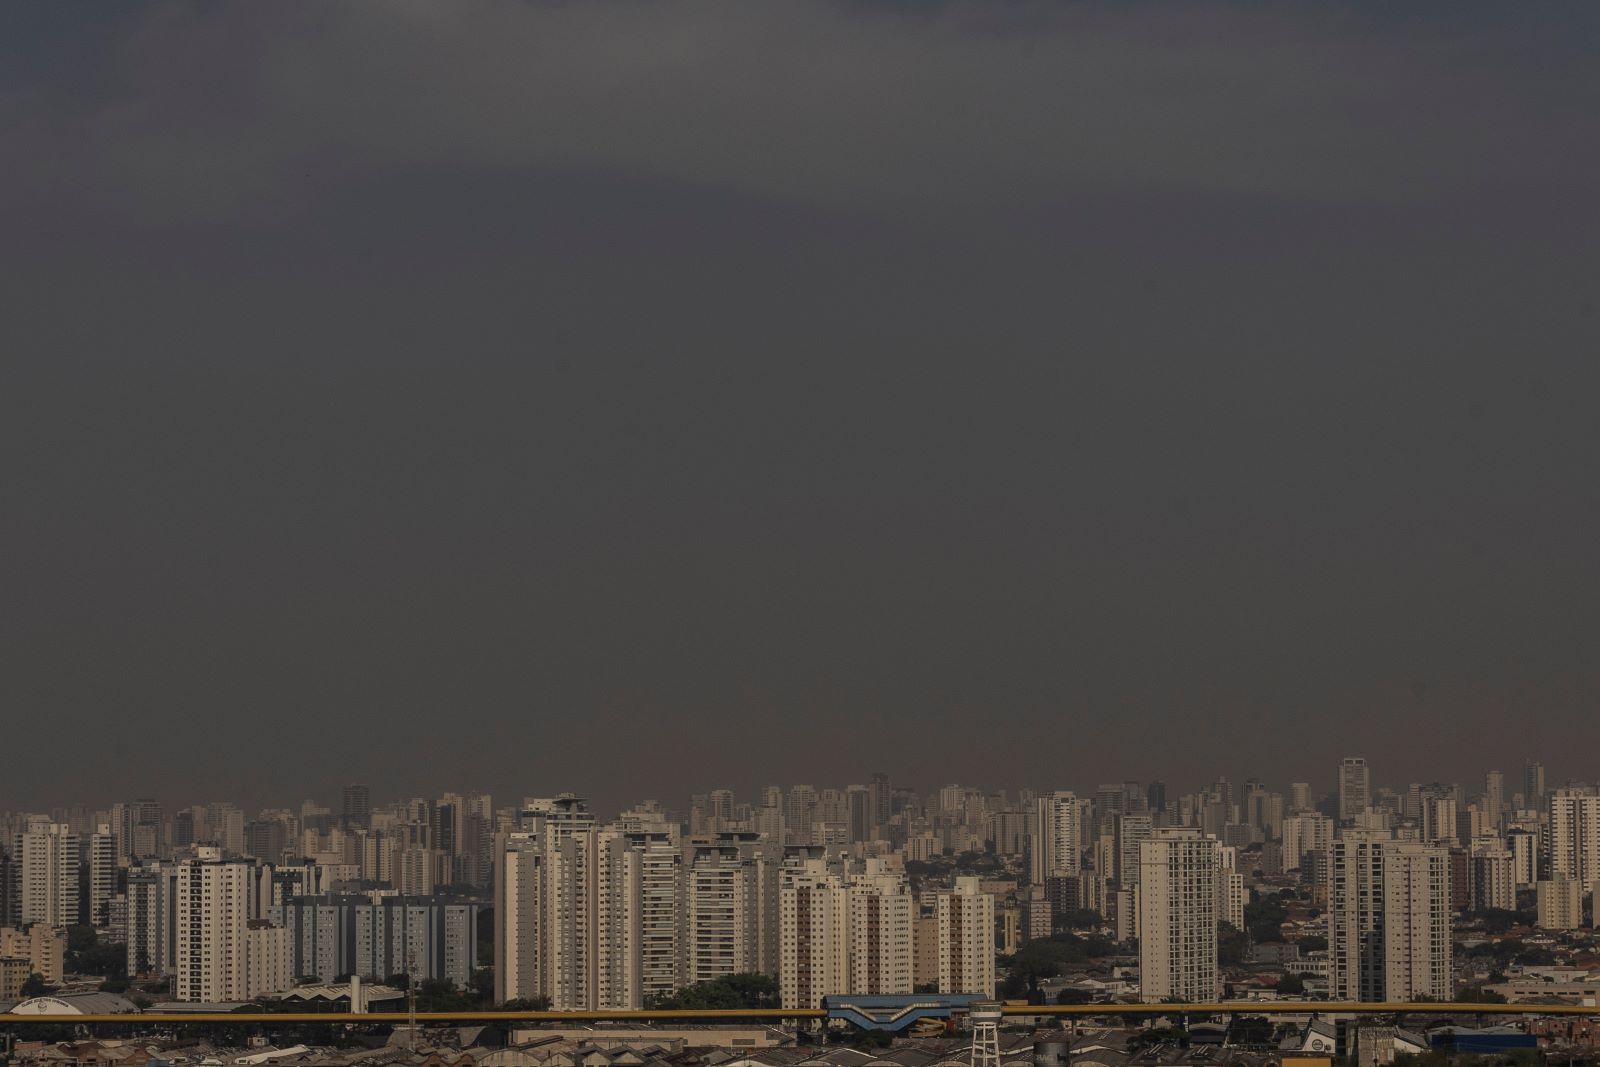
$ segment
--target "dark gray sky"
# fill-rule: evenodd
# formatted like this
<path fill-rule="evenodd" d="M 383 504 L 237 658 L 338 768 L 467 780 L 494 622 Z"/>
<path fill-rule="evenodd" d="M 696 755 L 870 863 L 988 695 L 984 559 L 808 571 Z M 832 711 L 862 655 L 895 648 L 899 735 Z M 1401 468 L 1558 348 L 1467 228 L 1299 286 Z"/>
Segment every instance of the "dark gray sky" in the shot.
<path fill-rule="evenodd" d="M 575 788 L 606 803 L 772 781 L 844 784 L 882 767 L 903 781 L 1087 787 L 1127 775 L 1189 786 L 1220 772 L 1330 785 L 1338 756 L 1365 752 L 1383 781 L 1472 777 L 1542 755 L 1554 776 L 1591 775 L 1600 731 L 1600 257 L 1600 6 L 1575 4 L 864 3 L 4 4 L 0 17 L 0 696 L 8 750 L 0 808 L 128 797 L 287 803 L 365 778 L 380 796 L 483 786 L 507 797 Z"/>

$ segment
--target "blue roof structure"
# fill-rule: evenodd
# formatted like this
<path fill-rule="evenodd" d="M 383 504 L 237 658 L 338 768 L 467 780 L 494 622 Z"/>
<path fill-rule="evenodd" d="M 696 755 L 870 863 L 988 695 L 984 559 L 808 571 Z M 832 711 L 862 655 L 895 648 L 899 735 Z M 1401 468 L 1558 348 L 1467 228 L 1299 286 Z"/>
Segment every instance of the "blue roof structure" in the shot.
<path fill-rule="evenodd" d="M 822 1005 L 827 1012 L 829 1021 L 844 1021 L 862 1029 L 897 1033 L 924 1019 L 947 1020 L 956 1012 L 969 1010 L 973 1003 L 993 998 L 977 994 L 914 994 L 902 995 L 825 996 Z"/>

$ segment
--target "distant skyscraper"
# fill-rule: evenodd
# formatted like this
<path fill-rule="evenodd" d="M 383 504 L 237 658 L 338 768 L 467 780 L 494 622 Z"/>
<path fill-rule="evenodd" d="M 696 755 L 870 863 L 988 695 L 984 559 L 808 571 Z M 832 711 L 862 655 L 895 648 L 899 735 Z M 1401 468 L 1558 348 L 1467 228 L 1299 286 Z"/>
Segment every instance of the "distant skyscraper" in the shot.
<path fill-rule="evenodd" d="M 875 836 L 881 835 L 892 814 L 893 790 L 890 776 L 883 772 L 875 772 L 871 777 L 868 787 L 871 798 L 873 823 L 872 828 Z"/>
<path fill-rule="evenodd" d="M 371 800 L 370 787 L 364 784 L 350 784 L 343 788 L 341 798 L 341 826 L 346 829 L 365 829 L 371 827 Z"/>
<path fill-rule="evenodd" d="M 1541 762 L 1532 759 L 1525 761 L 1523 790 L 1525 807 L 1537 811 L 1542 810 L 1546 792 L 1545 770 Z"/>
<path fill-rule="evenodd" d="M 1167 791 L 1165 781 L 1157 780 L 1152 780 L 1148 786 L 1146 792 L 1147 807 L 1152 814 L 1158 816 L 1164 811 L 1167 801 Z"/>
<path fill-rule="evenodd" d="M 1217 998 L 1218 861 L 1217 842 L 1190 828 L 1156 830 L 1141 846 L 1141 870 L 1138 897 L 1141 999 L 1147 1002 L 1207 1002 Z"/>
<path fill-rule="evenodd" d="M 1290 784 L 1289 803 L 1290 813 L 1313 810 L 1310 784 L 1306 782 L 1294 782 Z"/>
<path fill-rule="evenodd" d="M 1497 770 L 1492 770 L 1487 773 L 1485 781 L 1484 808 L 1485 815 L 1489 828 L 1497 833 L 1503 825 L 1505 803 L 1503 774 Z"/>
<path fill-rule="evenodd" d="M 1347 757 L 1342 760 L 1339 770 L 1339 817 L 1342 822 L 1351 823 L 1371 804 L 1371 790 L 1370 771 L 1363 757 Z"/>

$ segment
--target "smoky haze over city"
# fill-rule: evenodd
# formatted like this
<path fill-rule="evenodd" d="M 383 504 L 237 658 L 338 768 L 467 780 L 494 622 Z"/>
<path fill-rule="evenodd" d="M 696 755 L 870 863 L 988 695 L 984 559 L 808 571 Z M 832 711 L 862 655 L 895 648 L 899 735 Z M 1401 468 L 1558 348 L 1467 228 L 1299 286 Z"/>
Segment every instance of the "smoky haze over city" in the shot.
<path fill-rule="evenodd" d="M 365 782 L 380 800 L 480 790 L 506 803 L 573 790 L 607 814 L 652 796 L 674 811 L 720 786 L 752 801 L 769 782 L 843 788 L 881 770 L 925 794 L 945 783 L 1082 792 L 1125 778 L 1196 791 L 1223 774 L 1334 795 L 1339 758 L 1363 752 L 1381 783 L 1471 782 L 1543 759 L 1552 784 L 1587 776 L 1600 733 L 1599 364 L 1599 9 L 1591 4 L 587 4 L 329 4 L 4 4 L 0 22 L 0 622 L 6 760 L 0 811 L 159 800 L 290 807 Z"/>

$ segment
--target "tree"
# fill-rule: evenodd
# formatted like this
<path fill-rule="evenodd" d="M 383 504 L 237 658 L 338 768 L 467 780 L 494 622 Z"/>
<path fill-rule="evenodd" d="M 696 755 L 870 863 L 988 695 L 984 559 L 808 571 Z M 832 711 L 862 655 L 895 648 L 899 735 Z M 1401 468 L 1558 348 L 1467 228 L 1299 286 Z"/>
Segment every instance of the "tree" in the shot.
<path fill-rule="evenodd" d="M 1286 891 L 1282 894 L 1269 894 L 1247 904 L 1244 909 L 1245 926 L 1254 942 L 1279 942 L 1284 940 L 1280 926 L 1288 918 L 1284 900 L 1295 900 L 1293 892 Z"/>
<path fill-rule="evenodd" d="M 1327 938 L 1319 935 L 1309 935 L 1300 939 L 1297 943 L 1300 949 L 1304 953 L 1327 950 L 1328 946 Z"/>
<path fill-rule="evenodd" d="M 480 967 L 474 971 L 469 980 L 469 985 L 479 1003 L 486 1005 L 493 1003 L 495 976 L 493 969 L 489 967 Z"/>
<path fill-rule="evenodd" d="M 1287 994 L 1302 994 L 1305 990 L 1305 985 L 1302 977 L 1296 974 L 1286 973 L 1277 983 L 1275 987 L 1276 992 Z"/>
<path fill-rule="evenodd" d="M 1242 965 L 1249 943 L 1249 937 L 1226 921 L 1218 921 L 1218 963 L 1225 967 Z"/>
<path fill-rule="evenodd" d="M 551 1007 L 551 1001 L 549 997 L 541 995 L 533 998 L 515 998 L 507 1001 L 501 1005 L 501 1010 L 512 1012 L 538 1012 L 549 1011 Z"/>
<path fill-rule="evenodd" d="M 24 999 L 44 995 L 49 991 L 49 987 L 40 973 L 31 973 L 21 986 L 19 992 Z"/>
<path fill-rule="evenodd" d="M 1507 997 L 1495 991 L 1486 989 L 1481 986 L 1465 986 L 1455 994 L 1455 1001 L 1465 1003 L 1507 1003 Z"/>
<path fill-rule="evenodd" d="M 666 1010 L 720 1010 L 746 1008 L 766 1008 L 779 1006 L 779 991 L 776 981 L 768 975 L 757 973 L 745 973 L 722 976 L 713 980 L 683 987 L 670 996 L 658 998 L 648 1007 Z"/>

